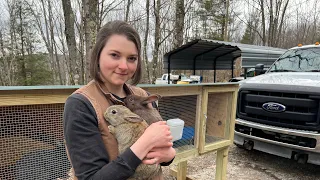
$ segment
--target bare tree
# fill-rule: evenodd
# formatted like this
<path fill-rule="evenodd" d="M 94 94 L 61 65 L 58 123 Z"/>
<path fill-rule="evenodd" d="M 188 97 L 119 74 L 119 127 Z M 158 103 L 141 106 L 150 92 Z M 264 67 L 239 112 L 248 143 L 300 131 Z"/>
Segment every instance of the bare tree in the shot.
<path fill-rule="evenodd" d="M 266 45 L 266 25 L 265 20 L 264 5 L 264 0 L 260 0 L 261 15 L 262 21 L 261 19 L 262 25 L 262 41 L 263 45 Z"/>
<path fill-rule="evenodd" d="M 61 70 L 60 60 L 59 59 L 57 51 L 57 44 L 55 40 L 53 19 L 52 6 L 50 1 L 46 1 L 48 2 L 48 10 L 49 24 L 50 36 L 51 42 L 51 46 L 52 52 L 54 52 L 54 57 L 57 67 L 56 71 L 55 69 L 54 71 L 58 73 L 59 81 L 60 84 L 64 84 L 63 81 Z M 52 54 L 52 59 L 53 57 L 53 53 Z"/>
<path fill-rule="evenodd" d="M 229 7 L 230 3 L 229 5 L 229 0 L 224 0 L 225 13 L 224 17 L 225 15 L 224 22 L 223 20 L 224 26 L 223 35 L 224 37 L 223 36 L 224 41 L 228 41 L 228 31 L 229 15 Z"/>
<path fill-rule="evenodd" d="M 148 50 L 148 42 L 149 28 L 149 24 L 150 8 L 150 0 L 146 0 L 146 21 L 145 34 L 143 44 L 144 42 L 143 46 L 144 50 L 144 63 L 145 69 L 147 73 L 147 75 L 148 83 L 152 83 L 152 80 L 151 75 L 149 69 L 149 64 L 147 52 Z"/>
<path fill-rule="evenodd" d="M 185 11 L 184 4 L 184 0 L 176 0 L 175 13 L 175 32 L 174 47 L 178 47 L 182 45 L 183 44 L 184 26 Z"/>
<path fill-rule="evenodd" d="M 98 23 L 97 30 L 100 29 L 101 26 L 103 21 L 104 21 L 109 13 L 110 12 L 115 10 L 118 9 L 119 5 L 125 1 L 126 0 L 119 0 L 121 1 L 115 0 L 114 0 L 110 2 L 107 4 L 105 4 L 105 0 L 102 0 L 101 3 L 98 4 L 99 13 L 98 14 L 99 18 L 98 16 Z"/>
<path fill-rule="evenodd" d="M 285 13 L 287 9 L 289 1 L 289 0 L 284 1 L 284 2 L 281 0 L 276 0 L 275 3 L 275 10 L 273 10 L 273 2 L 274 1 L 270 0 L 270 13 L 269 38 L 268 37 L 269 43 L 267 43 L 271 46 L 278 46 L 278 42 L 280 42 L 276 40 L 280 38 L 276 37 L 279 35 L 282 29 Z M 281 16 L 280 14 L 281 12 Z"/>
<path fill-rule="evenodd" d="M 4 30 L 0 29 L 0 50 L 1 54 L 0 59 L 1 67 L 5 67 L 6 65 L 5 61 L 6 55 L 6 51 L 5 53 L 4 46 L 3 33 L 2 31 Z M 0 77 L 1 75 L 0 80 L 1 86 L 5 86 L 6 84 L 6 83 L 3 77 L 5 77 L 3 68 L 0 68 Z"/>
<path fill-rule="evenodd" d="M 26 80 L 27 80 L 26 64 L 25 59 L 25 46 L 24 48 L 25 42 L 25 38 L 23 24 L 24 22 L 22 17 L 23 12 L 22 11 L 22 6 L 21 4 L 17 4 L 18 9 L 19 23 L 20 21 L 19 27 L 20 27 L 18 31 L 20 38 L 20 43 L 21 47 L 19 57 L 19 65 L 21 69 L 20 74 L 21 81 L 22 85 L 28 85 Z"/>
<path fill-rule="evenodd" d="M 126 9 L 125 21 L 128 22 L 129 21 L 129 17 L 130 7 L 133 1 L 134 0 L 127 0 Z"/>
<path fill-rule="evenodd" d="M 158 73 L 157 72 L 158 61 L 160 38 L 160 26 L 161 28 L 160 21 L 160 16 L 161 0 L 154 0 L 154 7 L 155 25 L 154 43 L 153 55 L 152 64 L 152 69 L 153 73 L 152 82 L 153 83 L 157 77 Z"/>
<path fill-rule="evenodd" d="M 56 32 L 58 33 L 58 36 L 57 36 L 62 47 L 56 46 L 60 53 L 63 54 L 63 67 L 64 71 L 65 83 L 66 85 L 71 84 L 71 78 L 69 75 L 70 68 L 69 67 L 70 62 L 69 59 L 67 47 L 66 42 L 65 33 L 64 35 L 65 30 L 63 28 L 64 21 L 62 17 L 58 17 L 59 20 L 55 21 Z"/>
<path fill-rule="evenodd" d="M 90 54 L 94 44 L 95 44 L 95 39 L 97 31 L 98 17 L 98 0 L 82 0 L 84 11 L 85 18 L 84 16 L 83 22 L 85 38 L 86 62 L 86 71 L 85 78 L 87 83 L 90 77 L 89 76 Z"/>
<path fill-rule="evenodd" d="M 71 84 L 74 84 L 74 74 L 77 73 L 74 68 L 76 59 L 77 59 L 77 50 L 75 38 L 74 24 L 75 20 L 74 14 L 71 5 L 71 1 L 69 0 L 62 0 L 62 1 L 64 16 L 65 22 L 64 20 L 65 30 L 65 35 L 68 48 L 69 55 L 68 58 L 68 72 L 70 76 L 70 80 Z"/>
<path fill-rule="evenodd" d="M 30 6 L 30 9 L 32 9 L 32 12 L 37 22 L 38 28 L 41 33 L 42 37 L 43 40 L 49 53 L 49 62 L 50 62 L 54 73 L 52 73 L 53 77 L 54 80 L 56 76 L 56 69 L 57 69 L 54 62 L 53 41 L 52 43 L 51 32 L 49 36 L 49 32 L 51 27 L 49 27 L 48 19 L 52 19 L 51 12 L 50 13 L 48 17 L 46 8 L 48 8 L 48 11 L 51 11 L 51 6 L 50 1 L 48 1 L 48 5 L 47 7 L 44 1 L 45 0 L 41 0 L 42 8 L 44 17 L 46 36 L 44 34 L 42 29 L 42 25 L 41 20 L 39 15 L 36 15 L 36 14 L 32 8 L 32 6 Z M 61 75 L 60 78 L 60 84 L 62 83 L 61 80 Z M 33 6 L 35 6 L 34 4 Z"/>
<path fill-rule="evenodd" d="M 8 10 L 9 16 L 9 34 L 10 38 L 9 53 L 8 57 L 5 59 L 7 63 L 6 74 L 8 74 L 8 85 L 13 85 L 16 83 L 16 79 L 17 79 L 15 75 L 16 70 L 13 68 L 16 64 L 16 58 L 18 49 L 16 32 L 15 27 L 17 26 L 16 15 L 16 11 L 17 11 L 14 3 L 8 0 L 6 2 Z"/>
<path fill-rule="evenodd" d="M 40 0 L 41 6 L 41 10 L 35 9 L 36 5 L 34 1 L 33 0 L 33 5 L 28 3 L 29 9 L 32 15 L 37 26 L 38 31 L 39 31 L 46 48 L 49 54 L 49 61 L 51 65 L 53 71 L 52 76 L 53 74 L 53 82 L 55 82 L 55 79 L 58 77 L 59 84 L 64 84 L 61 70 L 62 71 L 60 63 L 58 56 L 57 48 L 57 44 L 55 40 L 53 19 L 54 17 L 52 9 L 51 1 L 45 0 Z M 39 13 L 42 9 L 43 17 L 39 16 Z M 42 23 L 42 19 L 43 18 L 45 23 L 44 27 Z"/>
<path fill-rule="evenodd" d="M 272 1 L 274 0 L 269 0 L 269 2 L 265 3 L 266 0 L 259 0 L 260 9 L 261 13 L 262 29 L 262 41 L 264 46 L 268 42 L 269 47 L 270 46 L 278 46 L 279 41 L 276 39 L 280 39 L 278 37 L 279 33 L 281 33 L 283 26 L 286 11 L 288 6 L 289 0 L 278 0 Z M 268 26 L 269 24 L 268 33 L 268 39 L 267 41 L 266 33 L 266 25 L 265 9 L 267 6 L 267 10 L 266 12 L 268 12 L 269 19 Z"/>

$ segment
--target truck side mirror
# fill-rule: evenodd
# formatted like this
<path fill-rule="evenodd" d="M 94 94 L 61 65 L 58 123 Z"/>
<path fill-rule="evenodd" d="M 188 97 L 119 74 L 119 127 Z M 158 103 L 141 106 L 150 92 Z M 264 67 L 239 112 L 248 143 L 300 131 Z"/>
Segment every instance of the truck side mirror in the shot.
<path fill-rule="evenodd" d="M 257 64 L 255 67 L 255 76 L 262 74 L 266 73 L 265 72 L 264 68 L 264 64 Z"/>

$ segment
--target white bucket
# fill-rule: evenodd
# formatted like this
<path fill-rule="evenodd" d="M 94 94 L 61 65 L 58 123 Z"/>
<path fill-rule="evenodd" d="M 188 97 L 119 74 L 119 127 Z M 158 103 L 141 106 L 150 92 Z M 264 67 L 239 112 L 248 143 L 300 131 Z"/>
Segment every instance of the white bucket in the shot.
<path fill-rule="evenodd" d="M 171 134 L 173 136 L 173 140 L 171 141 L 175 141 L 178 140 L 182 138 L 184 123 L 184 121 L 178 118 L 174 118 L 176 119 L 171 119 L 167 120 L 167 124 L 170 128 Z"/>

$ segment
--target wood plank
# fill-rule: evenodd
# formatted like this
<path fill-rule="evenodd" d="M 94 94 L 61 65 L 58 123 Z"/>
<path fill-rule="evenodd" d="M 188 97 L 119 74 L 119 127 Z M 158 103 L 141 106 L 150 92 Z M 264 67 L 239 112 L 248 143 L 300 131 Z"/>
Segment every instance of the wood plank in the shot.
<path fill-rule="evenodd" d="M 73 93 L 73 92 L 78 89 L 74 88 L 71 88 L 69 89 L 34 89 L 16 90 L 6 90 L 0 91 L 1 93 L 1 95 L 8 95 L 19 94 L 24 95 L 29 94 L 69 94 L 69 95 Z"/>
<path fill-rule="evenodd" d="M 170 175 L 174 177 L 177 177 L 177 170 L 171 168 L 170 171 Z M 192 178 L 187 175 L 186 178 L 186 180 L 192 180 Z"/>
<path fill-rule="evenodd" d="M 222 92 L 233 92 L 238 90 L 238 85 L 226 85 L 222 86 L 207 86 L 203 88 L 208 89 L 208 92 L 210 93 L 217 92 L 215 93 Z"/>
<path fill-rule="evenodd" d="M 206 129 L 207 113 L 208 97 L 208 93 L 207 88 L 204 88 L 202 92 L 201 108 L 200 121 L 200 125 L 196 131 L 197 132 L 199 132 L 199 153 L 204 153 L 205 151 L 205 139 Z"/>
<path fill-rule="evenodd" d="M 227 125 L 224 130 L 225 130 L 224 135 L 224 136 L 226 139 L 230 139 L 230 133 L 232 133 L 233 133 L 233 129 L 232 132 L 231 132 L 230 125 L 232 124 L 230 124 L 232 120 L 232 115 L 233 101 L 233 97 L 234 91 L 233 93 L 229 93 L 228 96 L 226 103 L 227 102 L 226 112 L 227 112 L 225 124 Z"/>
<path fill-rule="evenodd" d="M 204 149 L 204 152 L 208 152 L 215 151 L 219 149 L 224 148 L 229 146 L 234 142 L 230 140 L 222 140 L 217 142 L 216 142 L 212 144 L 206 145 Z"/>
<path fill-rule="evenodd" d="M 173 164 L 175 164 L 188 160 L 192 158 L 200 156 L 199 155 L 198 151 L 195 147 L 195 149 L 188 150 L 181 152 L 177 152 L 176 157 L 174 159 Z"/>
<path fill-rule="evenodd" d="M 193 95 L 197 95 L 201 93 L 202 87 L 200 86 L 180 86 L 182 87 L 176 86 L 174 86 L 170 87 L 166 86 L 164 87 L 144 87 L 145 90 L 152 94 L 158 94 L 162 96 L 176 96 Z"/>
<path fill-rule="evenodd" d="M 215 179 L 218 180 L 226 180 L 227 168 L 228 156 L 228 152 L 229 148 L 225 148 L 217 151 L 216 164 L 216 172 Z"/>
<path fill-rule="evenodd" d="M 235 121 L 236 115 L 237 103 L 238 91 L 235 91 L 232 95 L 232 107 L 230 117 L 231 115 L 230 120 L 229 134 L 229 138 L 232 142 L 234 139 L 234 135 Z"/>
<path fill-rule="evenodd" d="M 187 161 L 183 161 L 179 163 L 178 162 L 177 171 L 177 180 L 186 180 L 187 170 Z"/>
<path fill-rule="evenodd" d="M 228 106 L 230 106 L 231 105 L 229 99 L 231 93 L 229 92 L 227 93 L 209 93 L 208 98 L 208 107 L 207 105 L 208 111 L 208 116 L 206 128 L 206 134 L 212 136 L 223 138 L 225 138 L 225 132 L 226 127 L 229 127 L 227 123 L 227 117 L 229 117 Z"/>
<path fill-rule="evenodd" d="M 196 131 L 194 133 L 194 144 L 196 148 L 199 148 L 200 134 L 199 130 L 201 126 L 200 121 L 201 121 L 202 107 L 202 94 L 200 94 L 199 96 L 198 94 L 196 105 L 196 112 L 195 129 Z"/>
<path fill-rule="evenodd" d="M 52 104 L 61 103 L 65 103 L 66 99 L 68 98 L 69 94 L 25 94 L 9 94 L 7 95 L 0 95 L 0 106 L 5 106 L 24 105 L 44 104 Z"/>

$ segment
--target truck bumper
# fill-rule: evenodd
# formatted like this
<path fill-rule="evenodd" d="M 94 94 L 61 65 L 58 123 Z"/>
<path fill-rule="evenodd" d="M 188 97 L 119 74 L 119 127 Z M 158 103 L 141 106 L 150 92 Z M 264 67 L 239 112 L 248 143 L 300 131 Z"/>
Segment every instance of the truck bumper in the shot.
<path fill-rule="evenodd" d="M 236 121 L 236 127 L 235 129 L 234 144 L 242 146 L 248 149 L 253 149 L 275 155 L 283 157 L 297 160 L 303 162 L 320 165 L 320 135 L 318 132 L 310 131 L 306 131 L 284 128 L 261 124 L 244 120 L 237 118 Z M 306 147 L 305 145 L 299 144 L 290 143 L 290 141 L 286 141 L 282 139 L 273 138 L 269 138 L 276 134 L 282 137 L 289 137 L 292 139 L 306 139 L 310 140 L 315 141 L 314 147 Z M 252 132 L 264 132 L 262 133 L 254 133 Z M 246 129 L 244 132 L 241 128 Z"/>

